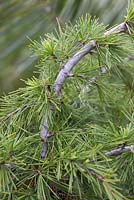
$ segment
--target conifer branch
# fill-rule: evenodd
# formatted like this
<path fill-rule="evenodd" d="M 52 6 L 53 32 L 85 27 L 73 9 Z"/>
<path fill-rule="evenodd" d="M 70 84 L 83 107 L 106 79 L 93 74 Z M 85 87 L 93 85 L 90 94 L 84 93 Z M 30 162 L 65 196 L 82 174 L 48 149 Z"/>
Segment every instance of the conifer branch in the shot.
<path fill-rule="evenodd" d="M 134 145 L 130 145 L 132 146 L 128 146 L 117 148 L 105 153 L 105 155 L 110 157 L 111 156 L 116 156 L 121 155 L 121 154 L 129 151 L 134 152 Z"/>
<path fill-rule="evenodd" d="M 75 65 L 85 56 L 89 53 L 91 53 L 96 47 L 96 42 L 93 40 L 92 40 L 83 47 L 71 58 L 70 58 L 60 71 L 61 72 L 59 72 L 54 84 L 54 89 L 57 95 L 59 94 L 63 85 L 65 81 L 68 77 Z M 109 35 L 113 33 L 122 33 L 120 32 L 128 33 L 128 28 L 129 24 L 126 22 L 124 22 L 119 25 L 113 28 L 112 28 L 104 33 L 105 36 Z"/>
<path fill-rule="evenodd" d="M 96 42 L 93 40 L 92 40 L 87 44 L 83 46 L 73 57 L 68 60 L 68 61 L 63 67 L 60 71 L 55 81 L 54 86 L 55 91 L 57 95 L 60 94 L 61 88 L 65 81 L 68 77 L 72 77 L 75 76 L 71 74 L 71 72 L 73 68 L 83 57 L 89 53 L 92 53 L 92 49 L 93 51 L 96 47 Z M 48 146 L 47 138 L 46 136 L 48 132 L 48 130 L 47 128 L 43 128 L 41 131 L 41 138 L 44 140 L 44 144 L 42 149 L 41 158 L 43 159 L 47 158 L 46 157 Z M 119 25 L 113 28 L 112 28 L 104 33 L 105 36 L 110 34 L 115 33 L 128 32 L 128 28 L 127 27 L 126 22 L 124 22 Z M 92 86 L 102 75 L 102 74 L 106 73 L 106 68 L 103 68 L 101 73 L 98 76 L 94 77 L 90 80 L 88 81 L 90 82 L 88 86 L 88 88 Z M 43 135 L 45 136 L 42 137 L 42 135 Z"/>

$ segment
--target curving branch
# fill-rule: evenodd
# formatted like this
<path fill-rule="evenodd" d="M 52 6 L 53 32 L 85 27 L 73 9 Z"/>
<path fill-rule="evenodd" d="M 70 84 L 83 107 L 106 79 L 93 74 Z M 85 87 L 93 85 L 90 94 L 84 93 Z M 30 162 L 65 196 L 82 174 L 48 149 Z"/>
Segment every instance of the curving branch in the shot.
<path fill-rule="evenodd" d="M 54 85 L 54 89 L 57 95 L 59 94 L 63 85 L 65 81 L 68 77 L 74 67 L 83 57 L 89 53 L 92 53 L 92 49 L 93 51 L 96 47 L 96 42 L 93 40 L 92 40 L 88 43 L 77 52 L 72 58 L 70 58 L 60 71 L 55 81 Z M 128 33 L 128 26 L 127 22 L 124 22 L 119 25 L 112 28 L 104 33 L 105 37 L 107 35 L 109 35 L 113 33 L 119 33 L 123 32 Z"/>
<path fill-rule="evenodd" d="M 56 94 L 59 94 L 60 91 L 62 86 L 67 78 L 71 72 L 74 66 L 86 55 L 93 50 L 96 46 L 96 42 L 92 40 L 93 41 L 91 41 L 82 48 L 81 49 L 80 51 L 76 53 L 73 57 L 68 60 L 68 61 L 63 67 L 59 73 L 55 81 L 54 86 L 54 87 Z"/>
<path fill-rule="evenodd" d="M 96 47 L 97 46 L 96 41 L 92 40 L 90 42 L 85 45 L 71 58 L 70 58 L 60 71 L 54 83 L 54 89 L 57 95 L 59 95 L 61 91 L 61 89 L 64 83 L 67 78 L 72 76 L 71 74 L 72 70 L 77 63 L 85 56 L 89 53 L 93 53 L 93 49 L 94 51 Z M 43 123 L 43 124 L 41 127 L 41 129 L 40 136 L 43 142 L 43 145 L 41 154 L 41 158 L 44 159 L 46 158 L 48 147 L 48 139 L 51 135 L 51 134 L 48 130 L 48 123 L 45 117 Z M 124 22 L 119 25 L 112 28 L 104 33 L 105 36 L 114 33 L 119 33 L 123 32 L 128 33 L 128 25 L 130 25 L 126 22 Z M 102 74 L 106 73 L 106 72 L 105 68 L 103 68 L 101 73 L 97 76 L 91 79 L 88 87 L 90 87 L 99 79 Z"/>

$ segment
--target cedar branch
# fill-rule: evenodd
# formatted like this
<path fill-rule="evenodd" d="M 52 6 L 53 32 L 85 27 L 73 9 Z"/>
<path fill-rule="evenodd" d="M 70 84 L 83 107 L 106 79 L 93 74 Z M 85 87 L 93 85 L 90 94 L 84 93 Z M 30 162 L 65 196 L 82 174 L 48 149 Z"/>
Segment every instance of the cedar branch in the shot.
<path fill-rule="evenodd" d="M 68 61 L 63 67 L 60 71 L 55 81 L 54 85 L 54 89 L 57 95 L 60 94 L 61 89 L 65 81 L 70 75 L 72 70 L 77 63 L 85 56 L 89 53 L 91 53 L 94 49 L 95 51 L 96 45 L 97 47 L 96 41 L 92 40 L 90 42 L 85 45 L 71 58 Z M 48 147 L 48 139 L 50 136 L 48 129 L 48 125 L 46 119 L 44 119 L 43 125 L 41 129 L 40 136 L 44 143 L 43 142 L 43 146 L 41 154 L 41 158 L 44 159 L 46 158 Z M 110 34 L 115 33 L 128 32 L 128 26 L 127 22 L 124 22 L 119 25 L 113 28 L 112 28 L 104 33 L 105 36 Z M 97 80 L 100 76 L 100 75 L 96 77 L 94 77 L 96 78 L 91 80 L 92 84 L 97 81 Z M 90 84 L 91 86 L 91 83 Z"/>
<path fill-rule="evenodd" d="M 83 47 L 71 58 L 70 58 L 60 71 L 61 72 L 59 72 L 54 84 L 54 89 L 57 95 L 60 94 L 61 89 L 65 81 L 68 77 L 75 65 L 85 56 L 89 53 L 91 53 L 96 47 L 96 42 L 93 40 L 92 40 Z M 124 22 L 119 25 L 114 27 L 115 28 L 112 28 L 104 33 L 105 36 L 109 35 L 113 33 L 122 33 L 120 32 L 128 33 L 128 25 L 130 25 L 126 22 Z"/>

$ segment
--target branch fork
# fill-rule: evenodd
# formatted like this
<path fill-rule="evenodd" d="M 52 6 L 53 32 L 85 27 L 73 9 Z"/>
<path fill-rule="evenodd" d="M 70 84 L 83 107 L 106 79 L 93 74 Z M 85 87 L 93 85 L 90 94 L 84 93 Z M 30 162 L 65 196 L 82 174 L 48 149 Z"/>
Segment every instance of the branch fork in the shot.
<path fill-rule="evenodd" d="M 56 79 L 54 83 L 54 89 L 55 93 L 59 96 L 61 96 L 61 89 L 63 85 L 67 78 L 72 76 L 72 71 L 73 69 L 80 60 L 88 54 L 90 53 L 91 54 L 93 53 L 97 46 L 96 41 L 92 40 L 86 44 L 71 58 L 70 58 L 67 62 L 62 68 L 58 74 Z M 47 154 L 48 148 L 48 139 L 50 136 L 51 135 L 49 131 L 48 130 L 48 123 L 46 118 L 44 118 L 43 125 L 41 128 L 40 136 L 44 143 L 43 146 L 41 154 L 41 158 L 44 159 L 45 159 Z M 119 25 L 112 28 L 104 33 L 104 37 L 105 36 L 115 33 L 122 33 L 120 32 L 129 33 L 130 35 L 129 29 L 130 23 L 126 22 L 124 22 Z M 97 76 L 91 79 L 90 82 L 89 86 L 96 82 L 101 75 L 105 73 L 106 70 L 102 69 L 104 70 Z M 111 153 L 109 151 L 108 155 L 113 153 Z M 125 149 L 124 150 L 125 152 Z M 120 150 L 119 151 L 120 153 Z"/>
<path fill-rule="evenodd" d="M 96 41 L 92 40 L 90 42 L 86 44 L 71 58 L 67 61 L 67 62 L 62 68 L 57 76 L 57 77 L 54 84 L 54 89 L 57 95 L 59 95 L 61 91 L 61 89 L 65 81 L 68 77 L 71 72 L 77 63 L 84 57 L 88 54 L 93 52 L 97 46 Z M 115 33 L 119 33 L 123 32 L 125 33 L 129 33 L 129 29 L 128 28 L 129 24 L 126 22 L 124 22 L 119 25 L 112 28 L 104 33 L 104 37 L 105 36 Z"/>

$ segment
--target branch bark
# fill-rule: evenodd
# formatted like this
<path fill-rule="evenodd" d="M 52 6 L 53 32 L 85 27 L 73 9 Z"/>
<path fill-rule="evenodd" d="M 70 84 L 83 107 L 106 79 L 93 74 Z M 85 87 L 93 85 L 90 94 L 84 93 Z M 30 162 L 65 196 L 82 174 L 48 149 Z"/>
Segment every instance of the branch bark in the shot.
<path fill-rule="evenodd" d="M 41 153 L 41 159 L 45 159 L 46 157 L 48 146 L 48 140 L 47 142 L 49 132 L 48 129 L 48 125 L 46 117 L 43 121 L 43 125 L 42 123 L 41 128 L 40 136 L 43 142 L 43 145 Z"/>
<path fill-rule="evenodd" d="M 115 33 L 119 33 L 123 32 L 128 33 L 128 26 L 127 22 L 124 22 L 114 27 L 109 29 L 109 30 L 104 33 L 105 36 Z"/>
<path fill-rule="evenodd" d="M 43 123 L 41 126 L 41 130 L 40 135 L 42 142 L 43 140 L 43 145 L 41 153 L 41 158 L 42 160 L 46 159 L 48 148 L 48 137 L 49 139 L 52 135 L 52 134 L 48 129 L 48 123 L 46 118 L 44 118 Z"/>
<path fill-rule="evenodd" d="M 62 87 L 65 81 L 68 77 L 74 67 L 83 57 L 89 53 L 91 53 L 96 47 L 96 42 L 93 40 L 92 40 L 88 43 L 77 52 L 72 58 L 70 58 L 60 71 L 55 81 L 54 85 L 54 89 L 57 95 L 60 94 L 61 90 Z M 123 32 L 128 33 L 128 27 L 127 29 L 128 25 L 127 22 L 124 22 L 119 25 L 113 28 L 112 28 L 104 33 L 105 36 L 109 35 L 113 33 L 119 33 Z"/>

